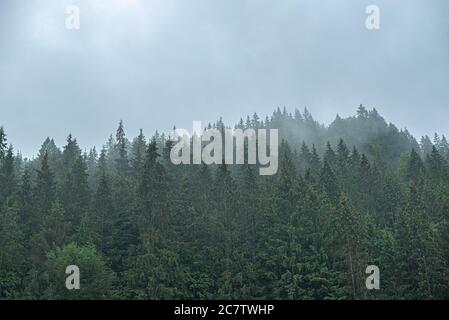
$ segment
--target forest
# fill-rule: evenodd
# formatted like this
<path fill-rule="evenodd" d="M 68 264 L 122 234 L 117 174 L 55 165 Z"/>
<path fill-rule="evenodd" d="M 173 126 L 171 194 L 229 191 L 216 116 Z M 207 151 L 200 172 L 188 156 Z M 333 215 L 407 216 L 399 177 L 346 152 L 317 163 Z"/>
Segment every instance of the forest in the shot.
<path fill-rule="evenodd" d="M 132 138 L 128 138 L 122 121 L 101 149 L 82 150 L 74 135 L 69 134 L 64 146 L 58 147 L 51 137 L 44 141 L 37 156 L 30 159 L 23 158 L 10 143 L 15 138 L 7 136 L 7 127 L 0 127 L 0 299 L 365 299 L 449 299 L 449 143 L 444 135 L 425 136 L 417 140 L 408 132 L 389 123 L 374 109 L 368 109 L 361 105 L 354 116 L 343 118 L 338 116 L 327 126 L 316 121 L 308 110 L 290 112 L 278 107 L 271 116 L 261 119 L 256 113 L 238 121 L 236 128 L 279 129 L 279 169 L 273 177 L 258 175 L 258 165 L 174 165 L 170 160 L 170 151 L 175 143 L 163 133 L 153 132 L 147 137 L 142 129 Z M 80 270 L 80 290 L 68 290 L 65 285 L 67 265 L 77 265 Z M 367 290 L 365 269 L 371 264 L 380 269 L 380 290 Z M 220 118 L 208 128 L 228 128 Z"/>

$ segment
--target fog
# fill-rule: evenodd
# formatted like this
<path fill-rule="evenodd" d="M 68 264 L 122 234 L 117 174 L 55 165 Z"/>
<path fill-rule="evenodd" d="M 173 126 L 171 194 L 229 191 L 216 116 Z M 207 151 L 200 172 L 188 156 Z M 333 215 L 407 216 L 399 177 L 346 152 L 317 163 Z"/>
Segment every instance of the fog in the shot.
<path fill-rule="evenodd" d="M 448 134 L 449 102 L 449 1 L 398 0 L 394 1 L 328 0 L 139 0 L 0 0 L 0 124 L 5 127 L 10 142 L 26 156 L 36 155 L 38 147 L 47 136 L 53 137 L 60 146 L 71 131 L 82 147 L 101 146 L 115 129 L 119 120 L 123 118 L 128 136 L 135 136 L 142 127 L 148 136 L 157 129 L 162 131 L 171 129 L 173 125 L 191 130 L 192 121 L 212 122 L 222 115 L 225 122 L 233 124 L 243 117 L 256 111 L 263 118 L 278 106 L 290 109 L 307 107 L 317 120 L 329 124 L 337 114 L 345 116 L 353 115 L 360 102 L 370 108 L 374 107 L 388 120 L 418 136 L 436 133 Z M 81 29 L 68 31 L 65 26 L 65 7 L 73 4 L 80 8 Z M 365 27 L 366 7 L 374 3 L 380 7 L 380 30 L 369 30 Z"/>

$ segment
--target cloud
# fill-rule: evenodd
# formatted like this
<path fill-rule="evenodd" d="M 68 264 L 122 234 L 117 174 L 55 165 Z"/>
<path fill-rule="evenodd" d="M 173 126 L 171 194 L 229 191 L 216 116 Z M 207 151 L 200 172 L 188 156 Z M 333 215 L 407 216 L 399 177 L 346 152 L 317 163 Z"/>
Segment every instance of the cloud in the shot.
<path fill-rule="evenodd" d="M 84 147 L 101 146 L 120 119 L 124 119 L 128 135 L 136 135 L 141 126 L 149 136 L 155 129 L 168 130 L 175 124 L 179 127 L 190 127 L 192 120 L 213 121 L 219 116 L 230 122 L 236 122 L 240 116 L 256 111 L 263 116 L 278 106 L 285 105 L 290 108 L 307 106 L 320 121 L 331 122 L 336 113 L 351 115 L 359 103 L 376 108 L 388 119 L 418 135 L 446 130 L 449 72 L 448 22 L 444 14 L 449 7 L 446 0 L 424 1 L 416 0 L 376 1 L 381 11 L 381 28 L 378 32 L 365 29 L 366 7 L 371 1 L 257 0 L 94 0 L 24 1 L 0 1 L 0 124 L 5 126 L 13 143 L 27 155 L 36 154 L 39 144 L 50 134 L 61 145 L 69 131 L 76 135 Z M 64 9 L 67 4 L 77 4 L 81 10 L 81 29 L 77 31 L 66 30 Z"/>

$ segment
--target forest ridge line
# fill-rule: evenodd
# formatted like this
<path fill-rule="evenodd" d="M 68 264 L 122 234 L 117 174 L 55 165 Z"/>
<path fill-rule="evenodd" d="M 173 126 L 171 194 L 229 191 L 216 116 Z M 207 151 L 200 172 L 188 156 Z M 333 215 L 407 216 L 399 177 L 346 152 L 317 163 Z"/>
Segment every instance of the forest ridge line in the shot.
<path fill-rule="evenodd" d="M 425 134 L 418 142 L 407 129 L 398 129 L 394 124 L 386 122 L 376 109 L 368 110 L 362 105 L 360 105 L 355 116 L 351 116 L 347 118 L 341 118 L 338 114 L 333 122 L 327 126 L 316 121 L 306 107 L 302 113 L 296 108 L 293 113 L 287 111 L 286 106 L 282 110 L 278 107 L 270 117 L 266 115 L 265 119 L 260 119 L 257 113 L 242 119 L 232 128 L 241 130 L 263 128 L 280 130 L 279 139 L 289 141 L 294 149 L 300 149 L 303 142 L 309 146 L 314 145 L 320 155 L 324 153 L 327 142 L 336 145 L 341 137 L 350 146 L 360 147 L 369 156 L 375 155 L 374 144 L 378 143 L 382 136 L 389 135 L 396 136 L 400 152 L 391 152 L 396 154 L 392 156 L 394 160 L 399 160 L 398 154 L 412 149 L 421 150 L 422 154 L 429 153 L 433 144 L 440 145 L 445 150 L 447 145 L 447 139 L 444 135 L 440 136 L 436 133 L 431 138 Z M 232 127 L 224 124 L 220 117 L 216 122 L 208 124 L 204 129 L 231 129 Z M 48 136 L 39 150 L 37 157 L 41 157 L 45 148 L 49 145 L 56 147 L 54 140 Z M 99 150 L 110 147 L 115 143 L 115 137 L 111 134 L 108 140 Z M 164 133 L 160 134 L 156 129 L 154 137 L 164 143 L 169 134 Z M 99 155 L 97 147 L 93 147 L 84 152 L 86 156 L 90 154 Z M 138 137 L 129 140 L 125 137 L 129 152 L 132 144 Z M 22 160 L 22 154 L 18 150 L 16 156 Z M 5 132 L 7 128 L 3 127 L 2 135 L 6 136 Z M 35 157 L 30 158 L 23 158 L 29 161 Z M 71 133 L 69 138 L 74 139 Z M 120 126 L 124 127 L 122 121 Z"/>

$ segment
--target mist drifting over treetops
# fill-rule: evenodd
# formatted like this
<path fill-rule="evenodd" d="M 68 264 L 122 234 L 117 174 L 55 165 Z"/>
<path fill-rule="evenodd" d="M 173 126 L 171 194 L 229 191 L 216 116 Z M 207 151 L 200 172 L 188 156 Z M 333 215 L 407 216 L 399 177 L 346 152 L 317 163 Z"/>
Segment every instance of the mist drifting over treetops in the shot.
<path fill-rule="evenodd" d="M 62 146 L 69 131 L 76 135 L 81 147 L 101 146 L 113 127 L 123 118 L 129 133 L 138 133 L 140 126 L 149 132 L 156 130 L 167 131 L 175 124 L 179 127 L 189 127 L 193 120 L 212 122 L 220 115 L 226 123 L 236 123 L 241 115 L 257 112 L 262 117 L 271 113 L 274 106 L 303 109 L 306 105 L 321 123 L 330 124 L 338 112 L 342 117 L 350 116 L 361 102 L 376 109 L 400 128 L 407 128 L 417 137 L 435 132 L 447 133 L 448 69 L 448 23 L 444 13 L 448 11 L 448 1 L 375 1 L 380 9 L 381 21 L 380 30 L 372 31 L 365 29 L 366 1 L 236 1 L 176 0 L 153 1 L 125 0 L 103 1 L 2 1 L 0 5 L 0 98 L 1 124 L 5 126 L 15 146 L 26 156 L 38 155 L 36 147 L 50 134 Z M 80 30 L 66 30 L 64 23 L 66 18 L 65 9 L 70 3 L 80 7 L 81 25 Z"/>
<path fill-rule="evenodd" d="M 264 131 L 276 131 L 275 142 L 272 137 L 267 145 L 277 149 L 279 143 L 287 142 L 295 152 L 303 152 L 304 147 L 313 148 L 319 157 L 324 155 L 329 147 L 336 147 L 343 139 L 349 148 L 356 148 L 373 161 L 382 158 L 382 162 L 389 167 L 395 169 L 399 164 L 401 157 L 413 150 L 417 151 L 424 157 L 431 152 L 434 145 L 444 158 L 449 161 L 449 144 L 445 135 L 437 133 L 426 135 L 418 139 L 411 134 L 407 129 L 400 129 L 395 124 L 386 121 L 376 108 L 368 109 L 364 106 L 360 105 L 353 116 L 342 118 L 338 114 L 332 123 L 327 126 L 316 120 L 308 109 L 290 111 L 286 108 L 276 108 L 270 116 L 261 117 L 255 112 L 251 115 L 246 115 L 233 125 L 226 124 L 221 117 L 215 121 L 202 125 L 204 132 L 196 131 L 195 125 L 191 128 L 175 128 L 167 132 L 151 131 L 140 129 L 138 135 L 128 132 L 125 123 L 120 119 L 117 130 L 113 130 L 100 146 L 92 146 L 83 149 L 79 144 L 76 134 L 69 133 L 63 146 L 58 146 L 50 135 L 39 145 L 35 147 L 38 151 L 37 156 L 29 159 L 16 150 L 12 142 L 15 137 L 10 137 L 7 128 L 1 127 L 4 140 L 3 146 L 5 150 L 9 147 L 12 153 L 17 153 L 17 159 L 16 166 L 21 170 L 28 165 L 35 166 L 41 161 L 43 156 L 48 153 L 58 157 L 73 143 L 86 160 L 92 158 L 93 163 L 100 161 L 101 153 L 108 156 L 113 164 L 118 155 L 117 146 L 122 144 L 127 156 L 131 159 L 136 157 L 137 144 L 147 136 L 149 141 L 155 140 L 160 152 L 165 152 L 167 143 L 171 142 L 172 146 L 183 145 L 184 138 L 178 135 L 175 131 L 199 133 L 203 140 L 203 147 L 207 145 L 211 148 L 215 143 L 215 138 L 211 137 L 205 138 L 205 132 L 214 129 L 222 133 L 223 141 L 227 140 L 225 131 L 243 130 L 248 134 L 250 129 L 255 132 L 260 129 Z M 244 154 L 243 163 L 251 163 L 249 154 Z M 183 149 L 176 157 L 185 157 L 185 152 L 192 149 Z M 195 143 L 187 138 L 188 148 L 194 148 Z M 237 160 L 239 151 L 235 148 L 234 153 Z M 234 146 L 238 148 L 237 137 Z M 200 154 L 206 152 L 205 150 L 200 149 Z M 219 152 L 225 154 L 224 148 Z M 191 163 L 184 160 L 180 163 Z M 192 163 L 202 163 L 194 160 Z M 173 163 L 180 164 L 172 159 Z"/>

